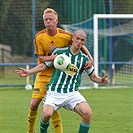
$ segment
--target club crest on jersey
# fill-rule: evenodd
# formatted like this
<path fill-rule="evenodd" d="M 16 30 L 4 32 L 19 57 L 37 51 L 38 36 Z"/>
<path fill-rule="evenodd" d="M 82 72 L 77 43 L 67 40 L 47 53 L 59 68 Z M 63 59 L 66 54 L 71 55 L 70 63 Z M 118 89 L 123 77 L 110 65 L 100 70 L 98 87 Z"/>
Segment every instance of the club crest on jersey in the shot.
<path fill-rule="evenodd" d="M 81 60 L 76 61 L 78 62 L 79 65 L 81 62 Z"/>
<path fill-rule="evenodd" d="M 75 75 L 78 71 L 77 65 L 76 67 L 74 64 L 70 64 L 67 68 L 65 72 L 67 72 L 65 73 L 71 76 Z"/>

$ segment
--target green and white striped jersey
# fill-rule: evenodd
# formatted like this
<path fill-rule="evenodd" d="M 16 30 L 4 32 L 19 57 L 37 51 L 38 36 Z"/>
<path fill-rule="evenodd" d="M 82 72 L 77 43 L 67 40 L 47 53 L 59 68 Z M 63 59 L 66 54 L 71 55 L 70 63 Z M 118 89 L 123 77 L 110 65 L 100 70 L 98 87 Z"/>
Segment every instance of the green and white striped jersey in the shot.
<path fill-rule="evenodd" d="M 87 74 L 89 75 L 94 71 L 94 67 L 93 67 L 89 69 L 84 69 L 84 67 L 86 63 L 89 59 L 85 54 L 80 51 L 78 54 L 74 55 L 72 54 L 70 50 L 70 46 L 68 47 L 62 48 L 58 48 L 54 50 L 52 54 L 65 54 L 71 59 L 71 63 L 77 66 L 78 70 L 76 74 L 72 76 L 69 75 L 62 71 L 56 69 L 55 68 L 53 72 L 52 77 L 49 84 L 48 84 L 46 88 L 48 89 L 46 90 L 54 91 L 60 93 L 67 93 L 77 91 L 79 86 L 80 86 L 81 80 L 81 75 L 84 70 L 86 70 Z M 48 68 L 48 64 L 51 64 L 49 63 L 45 63 Z"/>

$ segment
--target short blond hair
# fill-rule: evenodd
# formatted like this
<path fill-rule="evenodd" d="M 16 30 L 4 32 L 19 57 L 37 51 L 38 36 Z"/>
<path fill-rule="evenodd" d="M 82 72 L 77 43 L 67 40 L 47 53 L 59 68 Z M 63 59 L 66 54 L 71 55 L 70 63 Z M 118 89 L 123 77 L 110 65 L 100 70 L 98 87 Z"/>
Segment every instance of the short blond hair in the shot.
<path fill-rule="evenodd" d="M 52 13 L 56 15 L 58 19 L 58 14 L 57 13 L 54 9 L 50 8 L 48 8 L 44 10 L 43 17 L 44 19 L 45 14 L 50 13 Z"/>

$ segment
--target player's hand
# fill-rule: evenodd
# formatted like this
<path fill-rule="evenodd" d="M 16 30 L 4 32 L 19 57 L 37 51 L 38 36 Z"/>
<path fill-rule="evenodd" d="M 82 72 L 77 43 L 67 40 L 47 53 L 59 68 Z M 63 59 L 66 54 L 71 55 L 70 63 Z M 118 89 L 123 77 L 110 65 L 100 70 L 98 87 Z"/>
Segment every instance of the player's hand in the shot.
<path fill-rule="evenodd" d="M 27 77 L 28 75 L 28 71 L 24 68 L 20 68 L 19 70 L 15 70 L 17 74 L 21 77 Z"/>
<path fill-rule="evenodd" d="M 85 68 L 88 69 L 92 67 L 93 61 L 94 60 L 89 60 L 85 65 L 84 69 Z"/>
<path fill-rule="evenodd" d="M 107 75 L 105 75 L 101 78 L 101 82 L 104 84 L 105 84 L 109 83 L 109 79 L 108 79 Z"/>

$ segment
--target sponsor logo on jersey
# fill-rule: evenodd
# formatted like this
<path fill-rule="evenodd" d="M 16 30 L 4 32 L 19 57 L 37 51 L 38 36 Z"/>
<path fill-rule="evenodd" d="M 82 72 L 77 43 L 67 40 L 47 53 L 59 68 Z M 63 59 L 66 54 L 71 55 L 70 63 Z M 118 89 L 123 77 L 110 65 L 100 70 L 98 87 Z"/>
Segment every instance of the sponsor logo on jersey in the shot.
<path fill-rule="evenodd" d="M 78 70 L 77 66 L 73 65 L 75 64 L 72 64 L 68 65 L 68 66 L 65 72 L 67 72 L 65 73 L 71 76 L 75 75 L 76 74 Z"/>

